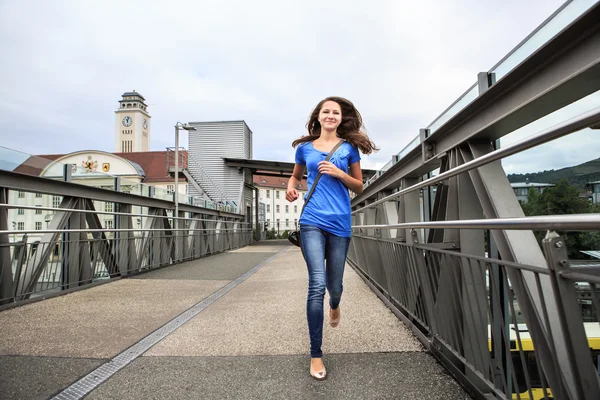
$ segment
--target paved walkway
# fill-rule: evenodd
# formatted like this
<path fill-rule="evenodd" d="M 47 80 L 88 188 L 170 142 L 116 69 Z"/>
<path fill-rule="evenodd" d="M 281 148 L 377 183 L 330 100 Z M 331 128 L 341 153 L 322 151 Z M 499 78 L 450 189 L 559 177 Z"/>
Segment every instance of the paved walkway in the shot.
<path fill-rule="evenodd" d="M 320 383 L 309 377 L 308 337 L 305 310 L 307 283 L 306 269 L 300 251 L 283 241 L 261 243 L 51 299 L 0 312 L 0 399 L 44 399 L 59 395 L 65 398 L 108 399 L 399 399 L 469 399 L 461 388 L 371 291 L 351 267 L 346 268 L 341 324 L 332 330 L 325 319 L 323 351 L 329 379 Z"/>

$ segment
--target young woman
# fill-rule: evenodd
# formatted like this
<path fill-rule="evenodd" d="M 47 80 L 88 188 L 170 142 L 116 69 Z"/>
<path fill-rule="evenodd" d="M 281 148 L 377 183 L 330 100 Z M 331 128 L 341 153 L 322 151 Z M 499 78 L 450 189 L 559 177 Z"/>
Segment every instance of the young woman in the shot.
<path fill-rule="evenodd" d="M 363 130 L 362 118 L 359 112 L 349 100 L 339 97 L 328 97 L 320 102 L 313 111 L 307 124 L 308 134 L 294 141 L 292 146 L 296 148 L 294 171 L 287 188 L 286 199 L 292 202 L 300 196 L 296 189 L 303 176 L 305 167 L 308 169 L 308 188 L 309 192 L 319 172 L 322 175 L 300 218 L 300 236 L 304 257 L 307 264 L 309 283 L 307 303 L 307 317 L 309 330 L 311 359 L 310 375 L 318 380 L 326 379 L 326 370 L 322 360 L 322 332 L 324 315 L 323 302 L 326 288 L 329 293 L 330 303 L 329 317 L 331 326 L 336 327 L 340 320 L 340 303 L 343 287 L 342 283 L 345 263 L 351 236 L 351 215 L 349 189 L 359 195 L 363 189 L 363 184 L 359 150 L 366 155 L 378 150 Z M 328 161 L 324 161 L 328 154 L 340 141 L 344 141 Z"/>

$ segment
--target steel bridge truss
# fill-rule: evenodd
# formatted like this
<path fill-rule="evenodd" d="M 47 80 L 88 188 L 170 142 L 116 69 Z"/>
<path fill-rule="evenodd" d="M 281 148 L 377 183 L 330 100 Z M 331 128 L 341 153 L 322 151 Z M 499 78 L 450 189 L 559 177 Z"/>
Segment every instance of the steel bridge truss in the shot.
<path fill-rule="evenodd" d="M 600 7 L 598 3 L 495 83 L 494 72 L 478 74 L 479 96 L 435 131 L 420 130 L 420 144 L 396 161 L 353 200 L 353 238 L 348 259 L 380 296 L 453 374 L 478 398 L 521 398 L 600 399 L 600 382 L 597 369 L 598 351 L 591 358 L 586 329 L 578 301 L 578 289 L 587 284 L 596 317 L 600 314 L 600 268 L 572 267 L 567 255 L 566 240 L 555 231 L 600 231 L 600 214 L 526 217 L 501 164 L 503 158 L 598 124 L 600 120 L 600 106 L 504 148 L 496 148 L 498 139 L 537 119 L 598 91 L 600 87 Z M 536 238 L 535 231 L 546 232 L 541 246 Z M 524 344 L 531 337 L 535 353 Z"/>
<path fill-rule="evenodd" d="M 117 278 L 245 246 L 252 242 L 252 226 L 244 220 L 245 216 L 181 204 L 179 208 L 179 229 L 174 229 L 173 202 L 57 181 L 0 170 L 0 308 L 11 307 L 34 298 L 45 297 L 110 279 Z M 48 211 L 52 216 L 44 230 L 9 230 L 9 214 L 17 210 Z M 10 194 L 17 191 L 57 196 L 63 198 L 57 208 L 49 208 L 10 204 Z M 109 212 L 97 210 L 94 201 L 112 204 Z M 111 221 L 111 228 L 107 227 L 106 220 Z M 134 219 L 139 222 L 134 228 Z"/>

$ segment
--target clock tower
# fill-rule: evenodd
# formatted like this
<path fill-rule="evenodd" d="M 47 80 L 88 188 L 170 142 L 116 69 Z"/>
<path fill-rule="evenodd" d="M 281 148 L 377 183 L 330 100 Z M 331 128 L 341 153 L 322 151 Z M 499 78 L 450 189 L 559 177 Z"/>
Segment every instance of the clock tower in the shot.
<path fill-rule="evenodd" d="M 122 95 L 122 100 L 119 101 L 119 108 L 115 112 L 116 116 L 115 127 L 115 152 L 143 152 L 149 150 L 150 130 L 150 116 L 147 111 L 147 107 L 144 97 L 135 91 L 127 92 Z"/>

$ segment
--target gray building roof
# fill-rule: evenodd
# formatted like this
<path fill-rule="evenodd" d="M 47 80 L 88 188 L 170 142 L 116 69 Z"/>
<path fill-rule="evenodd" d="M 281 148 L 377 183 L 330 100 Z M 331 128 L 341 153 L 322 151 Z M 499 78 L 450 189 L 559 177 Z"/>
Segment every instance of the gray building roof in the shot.
<path fill-rule="evenodd" d="M 512 188 L 520 188 L 539 187 L 547 187 L 556 186 L 552 184 L 543 183 L 527 182 L 519 182 L 515 183 L 511 183 Z"/>
<path fill-rule="evenodd" d="M 132 92 L 126 92 L 122 95 L 123 97 L 128 96 L 137 96 L 144 100 L 146 99 L 140 94 L 134 91 Z"/>

